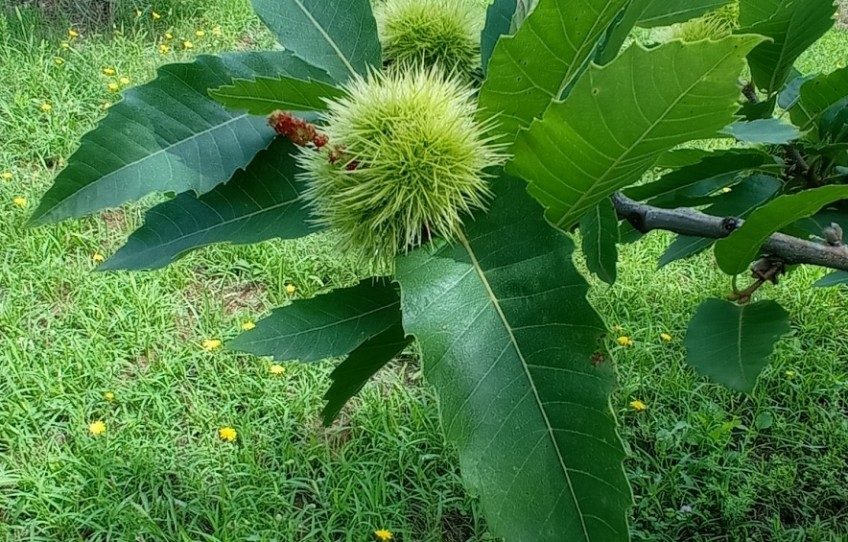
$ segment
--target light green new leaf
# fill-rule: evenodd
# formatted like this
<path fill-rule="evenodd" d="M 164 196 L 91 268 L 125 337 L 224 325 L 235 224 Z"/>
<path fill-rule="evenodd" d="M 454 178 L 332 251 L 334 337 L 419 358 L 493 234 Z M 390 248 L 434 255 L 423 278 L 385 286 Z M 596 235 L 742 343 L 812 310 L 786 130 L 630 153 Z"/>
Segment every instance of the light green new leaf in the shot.
<path fill-rule="evenodd" d="M 493 183 L 496 195 L 489 212 L 468 223 L 467 240 L 433 249 L 426 247 L 398 260 L 397 279 L 400 283 L 405 329 L 421 342 L 425 375 L 437 390 L 445 435 L 458 448 L 463 477 L 471 492 L 479 495 L 491 533 L 507 542 L 623 542 L 629 539 L 626 517 L 632 499 L 622 467 L 624 455 L 608 400 L 615 381 L 611 363 L 592 364 L 605 325 L 586 299 L 588 285 L 572 263 L 573 244 L 567 237 L 550 227 L 520 181 L 503 177 Z"/>
<path fill-rule="evenodd" d="M 733 120 L 740 94 L 736 81 L 744 66 L 744 57 L 762 38 L 755 36 L 738 36 L 688 44 L 673 42 L 648 50 L 638 46 L 631 47 L 614 61 L 603 67 L 593 66 L 583 74 L 567 98 L 550 106 L 541 120 L 534 121 L 529 130 L 520 133 L 513 148 L 514 158 L 507 171 L 530 181 L 530 191 L 543 205 L 551 222 L 566 230 L 602 200 L 618 190 L 638 180 L 663 153 L 684 142 L 713 136 Z"/>
<path fill-rule="evenodd" d="M 192 63 L 167 65 L 160 68 L 154 81 L 127 91 L 122 101 L 112 107 L 97 127 L 82 138 L 80 148 L 68 159 L 68 165 L 57 177 L 53 186 L 43 197 L 31 220 L 35 225 L 80 216 L 133 201 L 154 192 L 183 192 L 192 190 L 202 194 L 229 179 L 236 170 L 247 165 L 259 151 L 267 147 L 275 134 L 265 119 L 228 111 L 209 97 L 208 89 L 230 83 L 232 79 L 285 74 L 293 77 L 319 79 L 328 76 L 285 51 L 200 56 Z"/>
<path fill-rule="evenodd" d="M 324 70 L 337 82 L 341 82 L 356 74 L 365 75 L 369 67 L 379 68 L 382 63 L 382 54 L 375 21 L 369 0 L 251 0 L 254 8 L 261 20 L 272 32 L 283 47 L 311 64 Z"/>
<path fill-rule="evenodd" d="M 607 27 L 628 0 L 576 0 L 567 3 L 557 0 L 541 0 L 514 35 L 502 37 L 497 44 L 488 65 L 488 76 L 481 87 L 479 102 L 483 115 L 497 115 L 498 124 L 493 133 L 503 136 L 503 142 L 512 141 L 520 128 L 528 126 L 532 120 L 546 109 L 552 100 L 560 97 L 564 90 L 581 71 Z"/>
<path fill-rule="evenodd" d="M 326 358 L 348 354 L 367 340 L 382 333 L 397 323 L 400 318 L 400 304 L 395 286 L 385 279 L 368 279 L 351 288 L 340 289 L 309 299 L 296 301 L 290 305 L 276 309 L 266 318 L 258 322 L 255 329 L 243 333 L 228 344 L 228 348 L 261 356 L 270 356 L 280 360 L 318 361 Z"/>
<path fill-rule="evenodd" d="M 131 234 L 126 244 L 114 255 L 97 269 L 104 270 L 127 269 L 154 269 L 164 267 L 189 251 L 204 246 L 225 242 L 240 244 L 254 243 L 274 238 L 290 239 L 304 236 L 320 229 L 310 221 L 309 210 L 299 196 L 305 188 L 292 155 L 297 152 L 296 147 L 285 138 L 277 138 L 267 150 L 261 151 L 245 170 L 238 171 L 230 181 L 199 197 L 187 192 L 152 208 L 146 214 L 144 225 Z"/>
<path fill-rule="evenodd" d="M 790 110 L 790 115 L 793 122 L 805 131 L 811 128 L 816 124 L 823 113 L 836 104 L 848 97 L 848 66 L 827 74 L 823 74 L 805 82 L 801 86 L 798 100 Z M 815 130 L 811 134 L 816 135 Z"/>
<path fill-rule="evenodd" d="M 351 353 L 329 376 L 334 381 L 324 396 L 327 403 L 323 411 L 323 425 L 330 425 L 347 402 L 360 391 L 365 384 L 381 369 L 411 344 L 413 338 L 407 337 L 399 319 L 397 323 L 382 333 L 364 342 Z"/>
<path fill-rule="evenodd" d="M 707 299 L 698 309 L 690 322 L 684 341 L 687 352 L 687 363 L 699 372 L 716 382 L 736 391 L 748 393 L 752 392 L 758 376 L 766 365 L 778 339 L 790 331 L 789 314 L 775 301 L 766 301 L 740 306 L 725 300 Z"/>
<path fill-rule="evenodd" d="M 760 34 L 773 39 L 762 43 L 747 56 L 755 85 L 768 94 L 779 92 L 783 87 L 797 58 L 833 26 L 833 18 L 836 8 L 833 0 L 740 0 L 740 21 L 743 27 L 736 33 L 743 34 Z"/>
<path fill-rule="evenodd" d="M 761 246 L 772 234 L 801 219 L 812 215 L 828 204 L 848 198 L 848 186 L 831 185 L 794 194 L 780 196 L 752 213 L 742 226 L 726 238 L 716 242 L 715 254 L 719 267 L 727 274 L 733 275 L 743 272 L 757 255 Z"/>
<path fill-rule="evenodd" d="M 277 110 L 292 111 L 322 111 L 326 109 L 328 99 L 337 98 L 344 95 L 343 91 L 333 86 L 314 80 L 304 80 L 287 77 L 278 78 L 259 78 L 252 80 L 235 80 L 232 85 L 220 87 L 209 92 L 214 99 L 231 110 L 242 110 L 255 115 L 267 115 Z"/>
<path fill-rule="evenodd" d="M 581 219 L 579 228 L 582 236 L 582 249 L 585 256 L 588 269 L 606 283 L 614 285 L 617 275 L 617 265 L 618 257 L 617 244 L 619 240 L 619 222 L 617 214 L 611 200 L 605 199 Z"/>

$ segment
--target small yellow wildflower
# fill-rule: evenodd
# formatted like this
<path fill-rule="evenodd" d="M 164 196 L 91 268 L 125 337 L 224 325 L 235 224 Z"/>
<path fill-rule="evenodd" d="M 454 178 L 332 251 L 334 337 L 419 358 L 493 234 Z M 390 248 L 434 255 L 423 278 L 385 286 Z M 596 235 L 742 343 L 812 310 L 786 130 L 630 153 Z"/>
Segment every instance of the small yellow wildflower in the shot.
<path fill-rule="evenodd" d="M 285 367 L 279 364 L 274 364 L 269 367 L 269 371 L 272 375 L 276 376 L 280 376 L 284 374 L 285 372 Z"/>
<path fill-rule="evenodd" d="M 105 67 L 102 69 L 102 73 L 107 76 L 113 76 L 116 74 L 116 70 L 114 68 L 110 67 Z"/>
<path fill-rule="evenodd" d="M 186 40 L 184 41 L 183 42 L 183 48 L 188 50 L 193 48 L 193 43 L 190 41 Z"/>
<path fill-rule="evenodd" d="M 26 198 L 22 197 L 17 197 L 13 199 L 13 203 L 17 206 L 22 208 L 26 206 L 27 202 Z"/>
<path fill-rule="evenodd" d="M 151 18 L 155 21 L 161 19 L 161 15 L 158 13 L 154 11 L 152 12 L 151 13 Z"/>
<path fill-rule="evenodd" d="M 12 173 L 7 171 L 0 174 L 0 178 L 1 178 L 5 181 L 10 181 L 13 177 Z"/>
<path fill-rule="evenodd" d="M 109 102 L 104 102 L 101 104 L 101 108 L 105 110 L 110 108 L 112 104 Z"/>
<path fill-rule="evenodd" d="M 385 529 L 375 530 L 374 534 L 375 538 L 380 542 L 387 542 L 393 539 L 393 535 L 391 531 Z"/>
<path fill-rule="evenodd" d="M 214 36 L 220 36 L 222 32 L 222 30 L 220 26 L 215 26 L 211 31 Z"/>
<path fill-rule="evenodd" d="M 643 402 L 639 400 L 634 400 L 629 403 L 630 407 L 637 411 L 643 411 L 647 409 L 647 405 Z"/>
<path fill-rule="evenodd" d="M 241 329 L 244 331 L 249 331 L 255 328 L 256 326 L 254 322 L 249 320 L 244 322 L 241 325 Z"/>
<path fill-rule="evenodd" d="M 625 347 L 633 347 L 635 343 L 634 342 L 630 337 L 625 336 L 621 336 L 617 338 L 617 343 L 622 346 Z"/>
<path fill-rule="evenodd" d="M 219 349 L 222 345 L 222 341 L 218 339 L 207 339 L 203 340 L 201 344 L 203 348 L 208 351 L 213 351 Z"/>
<path fill-rule="evenodd" d="M 196 31 L 195 34 L 197 37 L 201 37 L 205 36 L 205 31 L 201 29 L 200 29 Z"/>
<path fill-rule="evenodd" d="M 101 263 L 105 261 L 105 257 L 101 254 L 99 253 L 95 253 L 92 257 L 93 262 L 97 264 Z"/>
<path fill-rule="evenodd" d="M 796 371 L 790 370 L 788 370 L 784 373 L 787 378 L 791 379 L 796 377 L 797 375 Z"/>
<path fill-rule="evenodd" d="M 66 41 L 62 41 L 61 43 L 60 41 L 60 48 L 64 49 L 68 49 L 70 48 L 70 44 Z"/>
<path fill-rule="evenodd" d="M 89 433 L 93 436 L 98 436 L 105 432 L 106 428 L 106 424 L 102 421 L 98 420 L 89 424 L 88 427 Z"/>
<path fill-rule="evenodd" d="M 234 428 L 227 426 L 219 429 L 219 438 L 224 441 L 229 442 L 234 442 L 237 438 L 237 432 Z"/>
<path fill-rule="evenodd" d="M 41 111 L 46 113 L 51 111 L 53 107 L 52 107 L 51 103 L 45 102 L 41 104 L 40 109 Z"/>
<path fill-rule="evenodd" d="M 165 44 L 160 44 L 159 47 L 159 51 L 161 54 L 165 54 L 169 52 L 170 50 L 170 46 Z"/>
<path fill-rule="evenodd" d="M 60 66 L 65 62 L 63 58 L 59 57 L 55 57 L 54 61 L 57 66 Z"/>
<path fill-rule="evenodd" d="M 68 35 L 70 39 L 74 39 L 78 37 L 79 36 L 78 32 L 73 29 L 69 29 L 68 31 Z"/>
<path fill-rule="evenodd" d="M 164 34 L 164 38 L 167 42 L 168 41 L 173 39 L 173 34 L 169 32 L 168 32 Z"/>
<path fill-rule="evenodd" d="M 287 284 L 289 285 L 286 285 L 285 290 L 286 294 L 291 295 L 295 294 L 296 290 L 296 289 L 295 285 L 291 284 Z"/>
<path fill-rule="evenodd" d="M 120 77 L 119 81 L 121 85 L 125 86 L 129 85 L 131 81 L 130 80 L 128 77 L 124 76 L 125 77 Z"/>
<path fill-rule="evenodd" d="M 670 334 L 666 333 L 662 333 L 661 332 L 660 337 L 663 341 L 668 342 L 672 341 L 672 337 Z"/>
<path fill-rule="evenodd" d="M 103 396 L 105 400 L 110 402 L 115 400 L 115 396 L 114 392 L 108 391 L 103 394 Z"/>
<path fill-rule="evenodd" d="M 110 82 L 107 86 L 108 90 L 111 92 L 118 92 L 120 88 L 118 84 L 114 82 Z"/>

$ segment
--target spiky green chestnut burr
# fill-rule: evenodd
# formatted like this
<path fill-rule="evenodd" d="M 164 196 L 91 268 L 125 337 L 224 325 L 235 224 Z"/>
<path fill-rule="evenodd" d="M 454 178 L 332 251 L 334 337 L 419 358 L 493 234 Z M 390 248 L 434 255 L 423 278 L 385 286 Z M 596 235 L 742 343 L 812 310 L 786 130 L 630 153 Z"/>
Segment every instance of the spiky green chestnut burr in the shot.
<path fill-rule="evenodd" d="M 385 61 L 394 64 L 415 64 L 426 67 L 438 65 L 446 71 L 469 75 L 480 63 L 480 36 L 485 17 L 485 9 L 478 0 L 386 0 L 376 4 L 374 10 Z"/>
<path fill-rule="evenodd" d="M 688 42 L 699 41 L 705 39 L 719 39 L 730 35 L 739 25 L 739 1 L 734 1 L 719 9 L 711 11 L 700 17 L 675 26 L 672 37 L 681 39 Z"/>
<path fill-rule="evenodd" d="M 453 240 L 461 231 L 464 216 L 484 206 L 489 192 L 485 169 L 504 163 L 502 148 L 485 135 L 489 127 L 475 120 L 476 107 L 472 89 L 457 79 L 446 76 L 438 68 L 390 70 L 387 74 L 372 73 L 366 78 L 355 78 L 346 85 L 346 96 L 328 104 L 323 130 L 329 141 L 322 149 L 303 147 L 299 155 L 299 163 L 305 171 L 308 187 L 304 195 L 317 222 L 338 230 L 344 248 L 358 255 L 363 262 L 390 265 L 395 256 L 421 244 L 434 235 Z"/>

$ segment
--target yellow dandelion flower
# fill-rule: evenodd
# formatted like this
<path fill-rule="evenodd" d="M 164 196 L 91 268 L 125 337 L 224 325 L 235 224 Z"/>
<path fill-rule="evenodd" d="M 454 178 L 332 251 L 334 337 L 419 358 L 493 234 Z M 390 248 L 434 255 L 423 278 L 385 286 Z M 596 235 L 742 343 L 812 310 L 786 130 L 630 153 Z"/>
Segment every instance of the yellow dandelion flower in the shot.
<path fill-rule="evenodd" d="M 54 61 L 57 66 L 61 66 L 65 62 L 63 58 L 59 57 L 55 57 Z"/>
<path fill-rule="evenodd" d="M 159 51 L 161 54 L 165 54 L 169 52 L 170 50 L 170 46 L 165 44 L 160 44 L 159 47 Z"/>
<path fill-rule="evenodd" d="M 105 261 L 105 257 L 101 254 L 99 253 L 95 253 L 92 257 L 92 261 L 97 264 L 101 263 Z"/>
<path fill-rule="evenodd" d="M 222 345 L 222 341 L 218 339 L 207 339 L 203 340 L 201 344 L 203 348 L 208 351 L 213 351 L 219 349 Z"/>
<path fill-rule="evenodd" d="M 668 342 L 672 341 L 672 337 L 670 334 L 666 333 L 662 333 L 661 332 L 660 337 L 663 341 Z"/>
<path fill-rule="evenodd" d="M 88 426 L 89 433 L 93 436 L 98 436 L 106 431 L 106 425 L 103 421 L 97 420 L 98 421 L 91 422 Z"/>
<path fill-rule="evenodd" d="M 222 32 L 221 26 L 216 26 L 212 29 L 211 33 L 215 36 L 219 36 L 223 33 Z"/>
<path fill-rule="evenodd" d="M 124 76 L 125 77 L 120 77 L 119 81 L 121 85 L 125 86 L 129 85 L 131 81 L 130 80 L 128 77 Z"/>
<path fill-rule="evenodd" d="M 107 86 L 108 90 L 111 92 L 118 92 L 120 88 L 118 84 L 114 82 L 110 82 Z"/>
<path fill-rule="evenodd" d="M 0 174 L 0 178 L 1 178 L 5 181 L 10 181 L 13 177 L 12 173 L 7 171 Z"/>
<path fill-rule="evenodd" d="M 68 31 L 68 35 L 70 39 L 74 39 L 78 37 L 79 36 L 78 32 L 73 29 L 69 29 Z"/>
<path fill-rule="evenodd" d="M 224 441 L 229 442 L 234 442 L 237 438 L 237 431 L 231 427 L 227 426 L 219 429 L 219 438 Z"/>
<path fill-rule="evenodd" d="M 70 44 L 66 41 L 62 41 L 61 43 L 60 41 L 60 48 L 64 49 L 68 49 L 70 48 Z"/>
<path fill-rule="evenodd" d="M 102 69 L 102 73 L 107 76 L 113 76 L 116 74 L 116 70 L 114 68 L 110 67 L 105 67 Z"/>
<path fill-rule="evenodd" d="M 374 534 L 375 538 L 380 542 L 387 542 L 393 540 L 393 535 L 391 531 L 385 529 L 375 530 Z"/>
<path fill-rule="evenodd" d="M 151 13 L 151 18 L 155 21 L 161 19 L 161 15 L 158 13 L 154 11 L 152 12 Z"/>
<path fill-rule="evenodd" d="M 46 102 L 45 102 L 41 104 L 40 109 L 41 111 L 45 113 L 50 112 L 53 108 L 53 107 L 50 103 Z"/>
<path fill-rule="evenodd" d="M 285 367 L 279 364 L 274 364 L 269 367 L 269 371 L 272 375 L 276 376 L 280 376 L 284 374 L 285 372 Z"/>
<path fill-rule="evenodd" d="M 631 347 L 635 344 L 633 340 L 629 337 L 625 336 L 621 336 L 617 338 L 617 343 L 621 346 L 627 347 Z"/>
<path fill-rule="evenodd" d="M 241 329 L 244 331 L 249 331 L 255 328 L 256 326 L 254 322 L 249 320 L 244 322 L 241 325 Z"/>
<path fill-rule="evenodd" d="M 26 198 L 22 197 L 17 197 L 13 199 L 13 203 L 17 206 L 22 208 L 26 206 L 27 202 Z"/>
<path fill-rule="evenodd" d="M 295 294 L 296 290 L 296 289 L 295 285 L 291 284 L 287 284 L 289 285 L 286 285 L 285 290 L 286 294 L 291 295 Z"/>
<path fill-rule="evenodd" d="M 643 402 L 639 400 L 634 400 L 629 403 L 630 407 L 636 411 L 643 411 L 647 409 L 647 405 Z"/>
<path fill-rule="evenodd" d="M 796 371 L 790 370 L 788 370 L 784 373 L 787 378 L 791 379 L 796 377 L 797 375 Z"/>
<path fill-rule="evenodd" d="M 196 31 L 195 34 L 197 37 L 201 37 L 205 36 L 205 31 L 201 29 L 200 29 Z"/>
<path fill-rule="evenodd" d="M 115 396 L 114 392 L 108 391 L 103 394 L 103 396 L 105 400 L 110 402 L 115 400 Z"/>
<path fill-rule="evenodd" d="M 182 45 L 184 49 L 188 50 L 193 48 L 193 44 L 191 41 L 185 40 Z"/>

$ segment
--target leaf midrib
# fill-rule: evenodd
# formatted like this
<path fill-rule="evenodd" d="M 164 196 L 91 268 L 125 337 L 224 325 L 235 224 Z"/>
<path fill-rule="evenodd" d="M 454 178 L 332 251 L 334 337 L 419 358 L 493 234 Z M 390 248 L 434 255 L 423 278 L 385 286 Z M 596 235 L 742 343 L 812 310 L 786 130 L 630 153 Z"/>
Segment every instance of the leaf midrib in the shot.
<path fill-rule="evenodd" d="M 355 76 L 357 73 L 339 47 L 317 20 L 313 17 L 311 12 L 307 9 L 301 0 L 293 0 L 297 6 L 310 21 L 321 34 L 327 43 L 331 46 L 350 73 Z"/>

